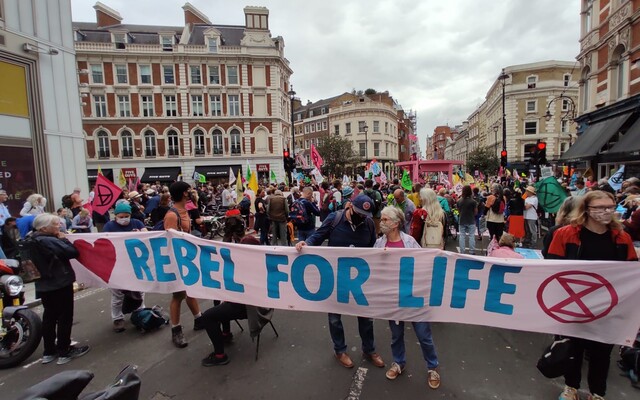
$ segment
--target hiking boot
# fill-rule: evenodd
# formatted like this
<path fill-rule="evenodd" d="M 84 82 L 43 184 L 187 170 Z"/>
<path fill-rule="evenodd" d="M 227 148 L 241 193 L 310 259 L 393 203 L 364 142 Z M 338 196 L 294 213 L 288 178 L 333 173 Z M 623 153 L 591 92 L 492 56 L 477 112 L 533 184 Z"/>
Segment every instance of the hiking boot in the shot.
<path fill-rule="evenodd" d="M 385 374 L 386 378 L 390 380 L 394 380 L 403 372 L 404 368 L 405 367 L 401 366 L 397 363 L 393 362 L 390 369 Z"/>
<path fill-rule="evenodd" d="M 214 354 L 216 353 L 211 353 L 210 355 L 203 359 L 202 358 L 201 364 L 202 366 L 207 367 L 225 365 L 229 363 L 230 361 L 229 357 L 225 354 L 219 355 Z"/>
<path fill-rule="evenodd" d="M 182 327 L 179 325 L 175 327 L 172 327 L 172 341 L 174 345 L 178 348 L 183 348 L 187 347 L 188 343 L 184 337 L 182 330 Z"/>
<path fill-rule="evenodd" d="M 119 333 L 124 332 L 125 330 L 125 323 L 123 319 L 113 320 L 113 328 L 114 332 Z"/>
<path fill-rule="evenodd" d="M 89 352 L 90 348 L 89 346 L 81 346 L 79 347 L 71 346 L 67 352 L 63 355 L 58 358 L 57 365 L 63 365 L 69 362 L 73 359 L 78 358 L 84 355 Z"/>
<path fill-rule="evenodd" d="M 430 369 L 429 371 L 428 369 L 428 376 L 427 381 L 429 388 L 434 389 L 434 390 L 439 388 L 441 383 L 441 378 L 438 372 L 434 369 Z"/>
<path fill-rule="evenodd" d="M 194 319 L 194 331 L 197 331 L 205 329 L 204 320 L 202 316 L 201 316 Z"/>
<path fill-rule="evenodd" d="M 41 362 L 43 364 L 48 364 L 56 360 L 57 356 L 58 355 L 43 355 Z"/>
<path fill-rule="evenodd" d="M 381 356 L 377 353 L 373 352 L 374 353 L 363 353 L 364 358 L 365 358 L 370 361 L 373 365 L 377 367 L 382 368 L 386 365 L 385 364 Z"/>
<path fill-rule="evenodd" d="M 567 386 L 565 386 L 563 392 L 559 395 L 559 400 L 579 400 L 579 397 L 577 389 Z"/>

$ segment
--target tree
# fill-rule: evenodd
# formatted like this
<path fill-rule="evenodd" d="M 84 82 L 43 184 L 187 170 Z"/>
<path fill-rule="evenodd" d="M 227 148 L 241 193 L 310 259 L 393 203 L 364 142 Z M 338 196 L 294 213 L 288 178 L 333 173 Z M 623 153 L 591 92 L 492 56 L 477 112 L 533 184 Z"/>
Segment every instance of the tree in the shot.
<path fill-rule="evenodd" d="M 350 174 L 353 167 L 362 161 L 357 155 L 353 148 L 352 141 L 336 135 L 329 135 L 321 139 L 321 144 L 319 144 L 317 149 L 324 161 L 322 172 L 326 175 L 333 175 L 341 177 L 345 174 Z"/>
<path fill-rule="evenodd" d="M 366 89 L 364 93 L 366 95 L 373 95 L 377 93 L 378 92 L 374 89 L 371 88 L 367 89 Z"/>
<path fill-rule="evenodd" d="M 467 159 L 467 169 L 472 174 L 477 170 L 482 172 L 486 175 L 494 175 L 497 173 L 499 166 L 499 160 L 493 147 L 482 147 L 474 150 L 469 153 Z"/>

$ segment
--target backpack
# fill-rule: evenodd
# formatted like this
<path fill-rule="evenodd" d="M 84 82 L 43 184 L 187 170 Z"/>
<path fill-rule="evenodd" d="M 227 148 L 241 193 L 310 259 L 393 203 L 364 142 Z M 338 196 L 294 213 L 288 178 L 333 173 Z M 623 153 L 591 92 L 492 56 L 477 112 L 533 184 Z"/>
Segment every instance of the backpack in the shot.
<path fill-rule="evenodd" d="M 248 215 L 250 212 L 251 201 L 249 197 L 245 196 L 242 199 L 239 204 L 239 209 L 242 215 Z"/>
<path fill-rule="evenodd" d="M 322 202 L 322 206 L 321 210 L 325 212 L 337 211 L 335 205 L 336 201 L 334 197 L 334 191 L 332 190 L 327 194 L 326 192 Z"/>
<path fill-rule="evenodd" d="M 380 194 L 376 191 L 372 189 L 366 189 L 363 193 L 367 196 L 373 201 L 374 205 L 373 209 L 371 211 L 372 215 L 376 215 L 382 207 L 382 198 Z"/>
<path fill-rule="evenodd" d="M 145 332 L 151 331 L 159 328 L 169 322 L 163 312 L 162 308 L 158 306 L 154 306 L 153 308 L 145 308 L 134 311 L 131 315 L 130 319 L 133 325 L 139 329 Z"/>
<path fill-rule="evenodd" d="M 54 275 L 52 273 L 53 265 L 57 259 L 55 255 L 46 249 L 33 236 L 28 236 L 24 240 L 17 241 L 18 252 L 20 261 L 21 273 L 25 281 L 32 281 L 42 278 L 40 277 L 50 278 Z"/>
<path fill-rule="evenodd" d="M 69 194 L 62 196 L 62 197 L 61 201 L 64 208 L 71 208 L 73 204 L 73 201 L 70 194 Z"/>
<path fill-rule="evenodd" d="M 336 212 L 335 211 L 335 216 L 333 221 L 332 222 L 331 227 L 331 231 L 342 221 L 344 214 L 344 210 L 340 210 Z M 365 221 L 365 222 L 370 230 L 375 231 L 375 224 L 374 224 L 372 219 L 368 217 Z"/>
<path fill-rule="evenodd" d="M 626 376 L 630 378 L 634 387 L 640 389 L 640 383 L 639 379 L 640 371 L 640 333 L 639 333 L 634 343 L 634 347 L 621 346 L 619 351 L 620 359 L 617 363 L 618 367 L 624 372 Z"/>
<path fill-rule="evenodd" d="M 503 199 L 501 198 L 496 197 L 496 198 L 492 205 L 491 204 L 491 209 L 493 213 L 500 214 L 504 213 L 505 208 L 505 204 Z"/>
<path fill-rule="evenodd" d="M 164 218 L 160 220 L 153 226 L 152 231 L 162 231 L 166 230 L 164 226 Z M 180 231 L 182 231 L 181 218 L 179 213 L 177 209 L 173 207 L 171 207 L 169 211 L 171 211 L 175 213 L 178 219 L 178 226 L 180 229 Z"/>
<path fill-rule="evenodd" d="M 431 222 L 433 221 L 425 221 L 423 229 L 422 237 L 420 243 L 423 248 L 432 248 L 443 249 L 443 240 L 444 226 L 441 221 Z"/>
<path fill-rule="evenodd" d="M 544 376 L 551 379 L 559 377 L 564 375 L 572 358 L 571 353 L 571 339 L 559 337 L 555 337 L 553 343 L 547 347 L 546 347 L 538 361 L 536 367 Z"/>
<path fill-rule="evenodd" d="M 305 205 L 302 201 L 302 199 L 297 199 L 299 200 L 295 200 L 291 206 L 290 211 L 288 216 L 290 220 L 294 226 L 299 227 L 308 224 L 309 220 L 309 216 L 307 211 L 307 207 Z"/>

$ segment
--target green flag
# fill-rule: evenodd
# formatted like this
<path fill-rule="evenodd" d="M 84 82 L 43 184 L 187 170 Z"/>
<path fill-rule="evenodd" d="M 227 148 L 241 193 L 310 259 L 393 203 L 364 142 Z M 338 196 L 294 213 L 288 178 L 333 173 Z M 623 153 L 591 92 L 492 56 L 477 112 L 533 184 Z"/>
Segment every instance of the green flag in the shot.
<path fill-rule="evenodd" d="M 207 177 L 203 174 L 199 174 L 199 182 L 205 184 L 207 183 L 206 178 Z"/>
<path fill-rule="evenodd" d="M 402 187 L 406 190 L 411 190 L 413 186 L 411 179 L 407 170 L 404 170 L 402 177 L 401 182 Z"/>
<path fill-rule="evenodd" d="M 274 170 L 271 170 L 270 175 L 270 181 L 274 183 L 277 183 L 277 178 Z"/>
<path fill-rule="evenodd" d="M 539 205 L 543 208 L 545 212 L 553 213 L 557 212 L 567 196 L 565 189 L 561 186 L 553 176 L 544 179 L 536 184 L 536 194 L 538 198 Z"/>

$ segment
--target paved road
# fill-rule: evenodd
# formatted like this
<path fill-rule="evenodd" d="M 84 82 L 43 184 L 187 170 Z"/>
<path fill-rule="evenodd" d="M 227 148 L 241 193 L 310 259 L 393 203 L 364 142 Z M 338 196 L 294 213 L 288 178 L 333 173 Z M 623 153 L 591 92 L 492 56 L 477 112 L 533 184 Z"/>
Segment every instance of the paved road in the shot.
<path fill-rule="evenodd" d="M 255 347 L 246 331 L 241 334 L 236 324 L 232 325 L 236 343 L 227 349 L 232 362 L 226 366 L 206 368 L 200 366 L 200 360 L 213 350 L 204 331 L 192 331 L 192 319 L 186 307 L 183 308 L 183 320 L 190 345 L 184 349 L 177 349 L 170 343 L 170 330 L 167 326 L 156 332 L 141 334 L 130 327 L 122 334 L 112 333 L 109 315 L 109 291 L 100 289 L 87 289 L 77 294 L 73 339 L 92 346 L 91 353 L 64 366 L 39 364 L 42 347 L 21 367 L 0 372 L 0 399 L 13 399 L 24 389 L 59 371 L 74 369 L 90 369 L 97 375 L 88 389 L 97 390 L 106 385 L 128 362 L 139 365 L 143 384 L 140 398 L 145 400 L 184 399 L 194 400 L 227 399 L 419 399 L 423 398 L 478 399 L 556 399 L 562 387 L 561 379 L 547 380 L 538 373 L 534 364 L 550 336 L 523 332 L 457 324 L 433 324 L 434 336 L 441 364 L 442 386 L 435 392 L 426 386 L 426 370 L 412 329 L 407 329 L 408 362 L 406 372 L 395 381 L 385 380 L 384 369 L 377 368 L 360 358 L 356 319 L 352 317 L 344 317 L 349 351 L 357 366 L 352 371 L 342 367 L 333 359 L 326 314 L 303 312 L 276 311 L 274 321 L 281 337 L 277 338 L 268 327 L 263 331 L 259 359 L 254 361 Z M 608 399 L 638 399 L 640 391 L 631 387 L 627 379 L 619 376 L 615 364 L 610 371 Z M 389 366 L 391 360 L 389 328 L 386 321 L 375 321 L 376 347 Z M 149 294 L 147 298 L 147 305 L 158 304 L 166 308 L 168 304 L 168 295 Z M 206 308 L 211 301 L 201 301 L 201 307 Z"/>

